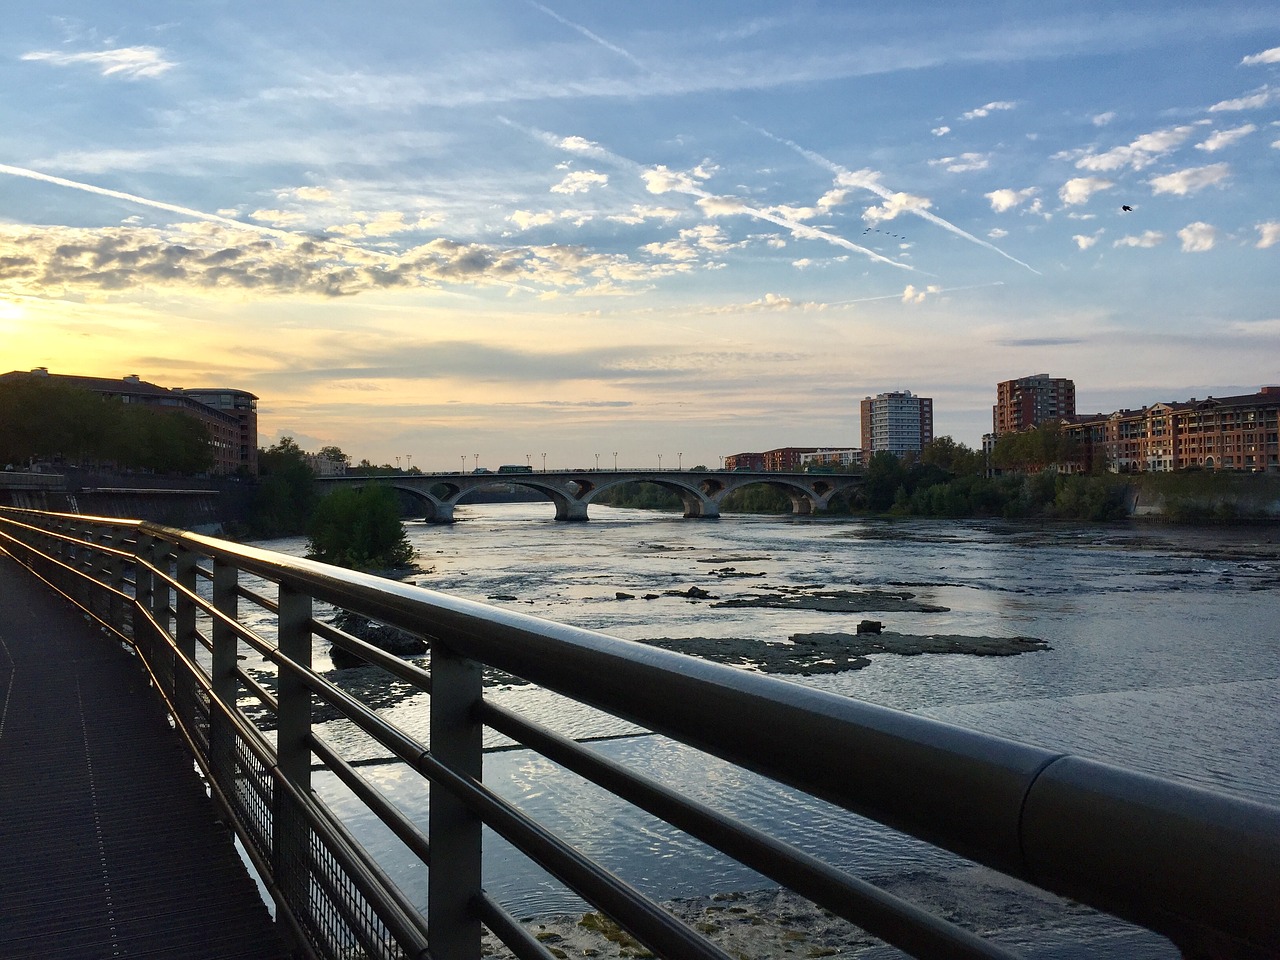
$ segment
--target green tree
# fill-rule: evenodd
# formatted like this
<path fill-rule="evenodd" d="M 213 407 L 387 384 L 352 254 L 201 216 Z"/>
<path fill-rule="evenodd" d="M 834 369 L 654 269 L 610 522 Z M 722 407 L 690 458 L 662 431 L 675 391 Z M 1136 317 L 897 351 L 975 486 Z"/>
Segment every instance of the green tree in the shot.
<path fill-rule="evenodd" d="M 309 524 L 309 557 L 349 568 L 366 569 L 405 567 L 411 564 L 415 552 L 405 535 L 396 496 L 389 488 L 375 485 L 362 488 L 342 488 L 320 499 Z"/>
<path fill-rule="evenodd" d="M 283 437 L 279 442 L 264 450 L 259 450 L 259 470 L 261 478 L 255 498 L 250 525 L 256 535 L 264 537 L 275 537 L 305 533 L 315 500 L 314 473 L 307 464 L 306 455 L 292 437 Z"/>
<path fill-rule="evenodd" d="M 885 451 L 881 451 L 874 454 L 868 463 L 864 483 L 864 494 L 867 507 L 870 511 L 880 513 L 887 512 L 894 504 L 898 489 L 905 484 L 907 472 L 905 466 L 894 454 Z"/>

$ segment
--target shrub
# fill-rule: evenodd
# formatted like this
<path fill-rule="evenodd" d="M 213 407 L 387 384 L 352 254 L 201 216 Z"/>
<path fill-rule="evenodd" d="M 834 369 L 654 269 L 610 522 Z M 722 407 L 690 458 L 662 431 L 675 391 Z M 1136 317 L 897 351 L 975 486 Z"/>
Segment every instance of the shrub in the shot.
<path fill-rule="evenodd" d="M 395 494 L 386 487 L 371 486 L 362 488 L 346 488 L 335 491 L 320 500 L 312 516 L 309 528 L 309 557 L 349 568 L 364 569 L 402 567 L 410 565 L 415 553 L 405 534 Z"/>

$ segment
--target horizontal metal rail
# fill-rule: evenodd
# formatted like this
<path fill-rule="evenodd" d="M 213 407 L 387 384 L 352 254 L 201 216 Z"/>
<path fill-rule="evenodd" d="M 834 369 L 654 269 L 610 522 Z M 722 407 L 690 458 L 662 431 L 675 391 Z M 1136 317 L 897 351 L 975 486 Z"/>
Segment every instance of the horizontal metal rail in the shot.
<path fill-rule="evenodd" d="M 779 680 L 351 571 L 152 524 L 0 509 L 0 545 L 88 609 L 110 608 L 97 618 L 159 665 L 154 673 L 194 751 L 209 743 L 202 760 L 260 868 L 273 872 L 269 886 L 321 956 L 358 948 L 374 956 L 416 956 L 425 948 L 408 902 L 315 795 L 308 780 L 313 762 L 330 771 L 432 874 L 467 887 L 459 913 L 433 884 L 425 916 L 431 951 L 441 960 L 478 960 L 481 922 L 522 958 L 545 960 L 549 953 L 480 888 L 478 823 L 485 823 L 662 956 L 723 958 L 723 952 L 486 786 L 478 778 L 481 727 L 496 730 L 918 957 L 998 957 L 1006 950 L 484 699 L 479 665 L 503 671 L 990 867 L 1164 934 L 1191 956 L 1270 956 L 1280 953 L 1280 809 L 832 695 Z M 431 742 L 425 745 L 310 668 L 311 639 L 322 637 L 431 696 Z M 322 701 L 430 783 L 431 824 L 426 834 L 329 742 L 308 731 L 312 697 Z M 407 662 L 311 615 L 316 601 L 429 640 L 432 669 Z M 239 621 L 242 601 L 275 618 L 279 637 L 260 635 Z M 295 845 L 287 862 L 281 850 L 298 816 L 320 855 Z M 241 644 L 260 655 L 268 674 L 260 677 L 235 661 Z M 244 697 L 273 717 L 268 735 L 240 710 Z M 258 577 L 280 591 L 274 599 L 240 581 Z M 192 696 L 209 707 L 185 714 L 181 701 Z M 213 632 L 196 629 L 197 610 Z M 291 877 L 300 862 L 315 873 Z M 452 852 L 434 864 L 436 847 Z"/>

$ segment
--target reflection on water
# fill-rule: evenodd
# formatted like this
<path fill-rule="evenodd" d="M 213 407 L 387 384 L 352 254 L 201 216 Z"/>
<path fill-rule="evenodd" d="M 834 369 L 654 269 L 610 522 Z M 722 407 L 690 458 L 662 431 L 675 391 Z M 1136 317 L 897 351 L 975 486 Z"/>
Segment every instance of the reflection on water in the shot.
<path fill-rule="evenodd" d="M 963 522 L 894 523 L 808 518 L 727 518 L 717 523 L 595 506 L 589 524 L 554 523 L 549 504 L 460 507 L 454 526 L 409 525 L 423 571 L 409 579 L 421 586 L 624 637 L 749 637 L 778 642 L 800 632 L 851 632 L 859 617 L 872 615 L 893 632 L 1035 637 L 1049 642 L 1050 650 L 1011 657 L 873 655 L 865 670 L 791 679 L 822 689 L 1280 805 L 1280 605 L 1280 530 L 1239 528 L 1196 531 L 1017 526 Z M 488 754 L 484 779 L 510 800 L 543 819 L 648 893 L 665 899 L 763 885 L 760 878 L 524 750 Z M 597 749 L 865 876 L 882 876 L 954 864 L 954 858 L 788 792 L 659 736 L 605 741 Z M 789 588 L 908 590 L 940 612 L 841 614 L 796 609 L 714 608 L 709 603 L 662 594 L 694 586 L 726 599 Z M 556 883 L 490 836 L 485 851 L 486 888 L 520 916 L 572 909 L 578 905 Z M 636 728 L 527 685 L 489 689 L 485 695 L 569 736 L 581 739 L 632 734 Z M 425 899 L 425 874 L 376 823 L 358 821 L 355 827 L 420 902 Z M 365 768 L 404 808 L 425 818 L 426 788 L 391 767 Z M 425 739 L 426 707 L 420 696 L 404 695 L 386 705 L 384 715 Z M 323 736 L 376 756 L 344 723 L 323 724 Z M 339 785 L 322 778 L 321 787 L 344 815 L 358 816 Z M 301 541 L 275 541 L 270 546 L 298 554 Z M 506 742 L 490 733 L 488 747 Z M 318 645 L 317 665 L 328 666 Z"/>

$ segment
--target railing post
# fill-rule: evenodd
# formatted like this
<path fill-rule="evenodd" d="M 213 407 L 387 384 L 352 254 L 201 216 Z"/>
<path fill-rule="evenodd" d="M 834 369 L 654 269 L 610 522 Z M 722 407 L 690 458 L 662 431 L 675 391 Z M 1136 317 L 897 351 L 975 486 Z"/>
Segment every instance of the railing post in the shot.
<path fill-rule="evenodd" d="M 153 617 L 164 633 L 168 634 L 171 630 L 170 599 L 170 586 L 162 579 L 158 577 L 153 579 L 151 595 L 151 611 Z M 152 538 L 148 558 L 158 571 L 165 574 L 171 573 L 169 563 L 171 555 L 169 544 L 157 538 Z"/>
<path fill-rule="evenodd" d="M 278 785 L 274 793 L 275 798 L 272 829 L 274 869 L 276 881 L 294 913 L 303 918 L 309 914 L 311 881 L 310 828 L 302 811 L 296 810 L 288 792 Z M 278 672 L 277 765 L 281 776 L 303 796 L 310 794 L 311 760 L 311 693 L 306 684 L 289 669 L 281 667 Z M 280 653 L 304 668 L 310 669 L 312 638 L 311 627 L 312 601 L 309 595 L 281 584 L 278 596 L 278 646 Z"/>
<path fill-rule="evenodd" d="M 482 824 L 459 799 L 434 783 L 429 796 L 429 819 L 428 934 L 433 956 L 462 960 L 480 960 L 482 928 L 474 905 L 481 891 Z M 431 643 L 430 747 L 433 757 L 461 775 L 482 779 L 482 728 L 476 709 L 483 695 L 481 664 L 455 654 L 440 642 Z"/>
<path fill-rule="evenodd" d="M 179 591 L 176 596 L 176 604 L 175 638 L 179 650 L 188 657 L 194 660 L 196 651 L 196 634 L 197 608 L 194 602 L 186 593 Z M 197 589 L 197 554 L 186 547 L 179 546 L 176 551 L 175 570 L 175 579 L 184 590 L 194 594 Z"/>
<path fill-rule="evenodd" d="M 214 700 L 224 704 L 233 712 L 237 707 L 239 687 L 237 674 L 239 641 L 235 629 L 215 616 L 212 625 L 212 656 L 210 681 Z M 234 727 L 215 703 L 210 703 L 209 747 L 211 775 L 227 797 L 236 797 L 236 751 Z M 238 569 L 224 560 L 214 558 L 212 572 L 212 600 L 216 610 L 231 620 L 238 618 Z"/>
<path fill-rule="evenodd" d="M 153 550 L 153 538 L 149 535 L 138 532 L 134 547 L 134 588 L 135 608 L 139 613 L 152 611 L 154 604 L 154 577 L 146 564 L 151 558 Z M 143 629 L 141 616 L 131 617 L 133 628 L 133 642 L 140 647 L 144 656 L 150 658 L 155 648 L 155 639 L 148 629 Z"/>

